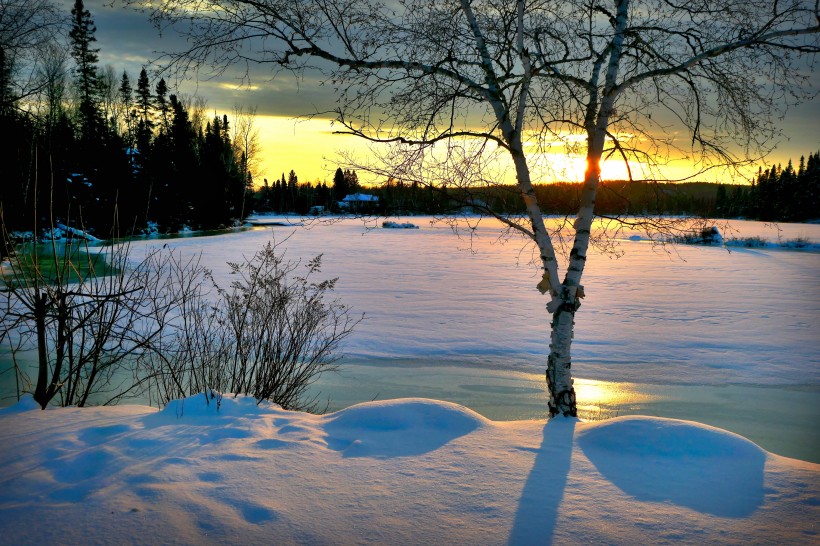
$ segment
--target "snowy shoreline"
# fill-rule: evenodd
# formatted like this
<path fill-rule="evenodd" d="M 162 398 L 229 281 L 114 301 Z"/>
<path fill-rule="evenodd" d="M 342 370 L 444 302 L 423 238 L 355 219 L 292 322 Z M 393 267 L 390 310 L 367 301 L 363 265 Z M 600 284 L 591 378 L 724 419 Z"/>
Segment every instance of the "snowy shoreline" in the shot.
<path fill-rule="evenodd" d="M 655 544 L 672 542 L 686 544 L 802 544 L 816 540 L 820 518 L 820 466 L 770 454 L 738 435 L 692 422 L 646 417 L 622 417 L 595 424 L 566 419 L 502 423 L 490 421 L 461 406 L 419 398 L 363 404 L 323 417 L 288 411 L 243 397 L 224 397 L 220 409 L 200 395 L 170 405 L 162 412 L 142 406 L 40 410 L 17 407 L 0 410 L 0 544 L 86 543 L 175 544 L 297 543 L 484 544 Z"/>
<path fill-rule="evenodd" d="M 820 253 L 763 249 L 726 250 L 718 247 L 680 245 L 671 250 L 626 240 L 620 246 L 621 258 L 594 252 L 584 281 L 587 296 L 577 316 L 573 366 L 577 378 L 649 385 L 705 385 L 710 393 L 723 385 L 820 385 L 820 339 L 816 334 Z M 424 362 L 435 366 L 460 365 L 481 366 L 488 376 L 501 369 L 539 376 L 532 381 L 542 389 L 548 323 L 527 249 L 517 239 L 499 245 L 497 226 L 484 221 L 469 239 L 455 237 L 448 225 L 430 225 L 431 218 L 409 217 L 420 230 L 364 229 L 360 220 L 352 219 L 302 228 L 261 228 L 211 236 L 166 239 L 161 242 L 187 255 L 199 255 L 224 285 L 231 282 L 225 264 L 251 254 L 272 239 L 284 240 L 288 258 L 307 260 L 324 251 L 324 275 L 338 278 L 337 291 L 341 300 L 366 316 L 344 347 L 346 363 Z M 805 406 L 799 396 L 778 400 L 776 415 L 795 416 L 784 429 L 811 439 L 816 433 L 820 404 Z M 776 232 L 783 239 L 802 237 L 820 241 L 820 225 L 791 224 Z M 769 225 L 744 221 L 735 226 L 737 237 L 775 236 Z M 670 399 L 670 408 L 697 403 L 697 388 L 683 388 Z M 381 376 L 356 386 L 370 398 L 387 396 Z M 719 425 L 740 433 L 756 423 L 763 410 L 755 407 L 735 425 Z M 13 374 L 0 375 L 0 385 L 6 398 L 14 392 Z M 132 242 L 135 257 L 158 244 L 157 239 Z M 420 389 L 398 394 L 445 399 L 454 392 L 438 394 Z M 766 411 L 770 426 L 760 426 L 760 434 L 777 427 L 777 417 Z M 765 405 L 769 393 L 754 391 Z M 454 382 L 454 388 L 481 381 Z M 511 406 L 521 401 L 508 394 Z M 486 392 L 475 398 L 491 398 Z M 544 409 L 540 398 L 536 411 Z"/>
<path fill-rule="evenodd" d="M 649 415 L 700 422 L 738 433 L 777 454 L 820 464 L 820 433 L 816 426 L 817 410 L 820 406 L 820 385 L 690 384 L 629 382 L 576 377 L 575 386 L 580 417 L 593 420 L 629 415 Z M 543 373 L 439 364 L 434 366 L 379 366 L 347 362 L 338 373 L 324 374 L 311 388 L 311 394 L 329 402 L 329 410 L 334 411 L 365 401 L 412 397 L 434 398 L 463 405 L 494 421 L 546 419 L 546 383 Z M 760 400 L 767 400 L 767 412 L 760 411 Z"/>

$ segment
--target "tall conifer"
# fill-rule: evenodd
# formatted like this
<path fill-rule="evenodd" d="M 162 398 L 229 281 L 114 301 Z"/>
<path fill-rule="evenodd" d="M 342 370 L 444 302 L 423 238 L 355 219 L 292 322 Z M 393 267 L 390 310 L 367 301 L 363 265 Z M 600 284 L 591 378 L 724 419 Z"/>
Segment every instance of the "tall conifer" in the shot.
<path fill-rule="evenodd" d="M 85 7 L 82 0 L 76 0 L 72 12 L 72 25 L 69 35 L 71 42 L 71 52 L 76 64 L 75 73 L 80 100 L 79 107 L 81 132 L 84 139 L 88 140 L 98 136 L 101 121 L 98 107 L 100 98 L 99 74 L 97 68 L 99 49 L 91 47 L 95 40 L 96 28 L 90 13 Z"/>

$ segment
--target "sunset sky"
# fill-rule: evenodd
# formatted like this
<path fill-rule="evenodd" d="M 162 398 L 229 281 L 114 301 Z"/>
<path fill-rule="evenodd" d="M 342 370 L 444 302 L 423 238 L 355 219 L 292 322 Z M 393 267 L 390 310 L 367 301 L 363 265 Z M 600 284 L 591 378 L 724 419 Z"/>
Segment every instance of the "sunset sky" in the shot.
<path fill-rule="evenodd" d="M 257 108 L 256 126 L 260 131 L 261 151 L 255 180 L 261 184 L 263 177 L 272 180 L 293 169 L 302 181 L 331 180 L 341 151 L 353 152 L 363 158 L 369 152 L 362 141 L 353 137 L 334 134 L 330 120 L 320 117 L 307 120 L 301 117 L 332 109 L 336 103 L 332 91 L 307 78 L 300 82 L 285 73 L 272 80 L 265 67 L 252 69 L 250 85 L 243 85 L 228 72 L 219 78 L 175 82 L 166 77 L 170 87 L 188 94 L 196 94 L 207 98 L 209 110 L 222 114 L 230 114 L 235 105 Z M 111 65 L 119 76 L 125 68 L 134 83 L 141 67 L 163 51 L 173 51 L 180 42 L 178 37 L 168 34 L 162 36 L 149 24 L 145 15 L 105 5 L 104 0 L 88 0 L 85 7 L 91 11 L 97 27 L 97 45 L 100 49 L 100 67 Z M 781 124 L 784 137 L 768 160 L 769 164 L 787 162 L 790 157 L 797 163 L 799 157 L 820 150 L 820 100 L 815 99 L 790 110 Z M 583 174 L 584 158 L 555 154 L 542 158 L 552 164 L 552 173 L 541 175 L 546 183 L 551 178 L 565 180 L 577 179 Z M 667 168 L 664 174 L 670 178 L 684 178 L 693 174 L 693 166 L 687 161 L 678 161 Z M 612 179 L 627 177 L 621 162 L 613 161 L 604 165 L 604 177 Z M 716 173 L 698 178 L 710 181 L 722 180 L 721 175 Z M 820 88 L 820 75 L 814 72 L 815 88 Z M 640 165 L 633 165 L 633 170 L 640 171 Z M 70 2 L 65 10 L 70 13 Z"/>

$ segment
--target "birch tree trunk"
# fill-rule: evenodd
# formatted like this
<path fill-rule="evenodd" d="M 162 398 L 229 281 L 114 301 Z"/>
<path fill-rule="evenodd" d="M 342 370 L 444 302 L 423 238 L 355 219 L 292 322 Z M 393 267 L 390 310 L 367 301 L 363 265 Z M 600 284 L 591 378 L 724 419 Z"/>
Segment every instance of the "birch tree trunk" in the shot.
<path fill-rule="evenodd" d="M 297 73 L 314 68 L 306 59 L 320 59 L 336 67 L 322 72 L 340 97 L 336 120 L 348 133 L 372 142 L 398 145 L 383 157 L 384 165 L 349 165 L 388 178 L 400 178 L 424 185 L 433 180 L 455 180 L 469 187 L 474 178 L 492 184 L 499 181 L 469 172 L 473 165 L 440 163 L 445 174 L 438 177 L 414 169 L 429 169 L 425 152 L 440 142 L 479 139 L 507 150 L 514 165 L 517 189 L 525 205 L 526 219 L 510 218 L 487 207 L 482 210 L 536 242 L 543 274 L 539 289 L 549 297 L 547 311 L 552 317 L 547 371 L 550 415 L 577 415 L 571 368 L 571 350 L 575 316 L 585 292 L 581 283 L 590 244 L 602 159 L 619 153 L 631 176 L 630 161 L 646 162 L 651 172 L 679 152 L 704 159 L 704 170 L 721 165 L 738 166 L 762 149 L 757 137 L 771 134 L 768 120 L 776 110 L 770 88 L 792 92 L 810 79 L 794 69 L 799 56 L 820 53 L 820 13 L 817 2 L 760 0 L 683 3 L 649 0 L 630 6 L 630 0 L 571 0 L 541 3 L 522 0 L 406 0 L 386 3 L 378 0 L 320 0 L 247 2 L 243 0 L 214 0 L 204 4 L 190 0 L 167 0 L 149 10 L 156 22 L 181 23 L 191 47 L 170 57 L 183 72 L 208 60 L 218 68 L 254 61 Z M 578 134 L 585 134 L 587 166 L 565 278 L 559 278 L 556 254 L 533 187 L 541 173 L 528 145 L 554 139 L 573 151 Z M 234 44 L 261 37 L 272 44 L 249 56 Z M 691 150 L 670 135 L 682 128 L 691 139 Z M 668 111 L 671 122 L 652 120 L 653 112 Z M 740 158 L 726 147 L 737 143 L 745 150 Z M 616 101 L 624 103 L 624 112 L 615 111 Z"/>
<path fill-rule="evenodd" d="M 587 107 L 586 123 L 587 131 L 587 163 L 579 211 L 574 224 L 575 234 L 566 275 L 560 289 L 559 298 L 560 302 L 554 310 L 551 326 L 551 339 L 546 376 L 549 392 L 549 409 L 551 417 L 559 414 L 577 416 L 576 399 L 571 372 L 571 345 L 574 334 L 574 319 L 584 293 L 581 282 L 587 258 L 594 216 L 594 205 L 601 177 L 601 162 L 610 119 L 618 93 L 616 83 L 621 61 L 624 36 L 628 21 L 629 0 L 616 0 L 615 30 L 611 44 L 603 92 L 597 112 L 598 100 L 597 92 L 593 92 Z M 593 72 L 593 82 L 597 88 L 598 69 Z"/>

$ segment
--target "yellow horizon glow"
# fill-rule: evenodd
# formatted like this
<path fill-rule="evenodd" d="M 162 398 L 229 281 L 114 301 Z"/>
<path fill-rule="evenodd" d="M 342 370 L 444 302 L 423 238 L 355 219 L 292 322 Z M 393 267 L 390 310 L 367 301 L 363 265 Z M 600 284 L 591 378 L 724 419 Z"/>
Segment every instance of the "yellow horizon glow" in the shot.
<path fill-rule="evenodd" d="M 296 173 L 300 182 L 332 182 L 333 175 L 338 166 L 335 162 L 340 151 L 347 149 L 358 149 L 356 139 L 343 135 L 333 134 L 334 129 L 329 119 L 303 119 L 287 117 L 257 115 L 254 121 L 254 126 L 259 132 L 260 151 L 254 181 L 257 186 L 261 186 L 266 178 L 272 183 L 284 174 L 286 178 L 291 170 Z"/>
<path fill-rule="evenodd" d="M 254 174 L 254 181 L 257 187 L 262 186 L 266 178 L 271 184 L 284 174 L 286 178 L 291 170 L 295 171 L 300 182 L 332 182 L 334 172 L 338 168 L 342 152 L 365 158 L 371 154 L 369 142 L 352 136 L 334 133 L 333 120 L 321 118 L 306 119 L 287 117 L 257 115 L 253 125 L 259 132 L 259 145 L 258 162 Z M 579 155 L 551 152 L 533 152 L 529 153 L 534 183 L 579 182 L 583 181 L 586 165 L 586 157 Z M 678 160 L 668 162 L 652 171 L 645 162 L 630 162 L 633 180 L 652 179 L 659 175 L 668 180 L 685 180 L 697 171 L 691 160 Z M 627 180 L 629 175 L 623 159 L 614 157 L 602 162 L 602 179 L 607 180 Z M 718 182 L 732 182 L 725 170 L 715 170 L 696 177 L 691 181 Z M 499 165 L 504 183 L 515 184 L 515 177 L 512 161 L 502 157 Z M 384 180 L 359 172 L 359 178 L 363 185 L 382 184 Z M 754 174 L 750 168 L 749 177 Z"/>

